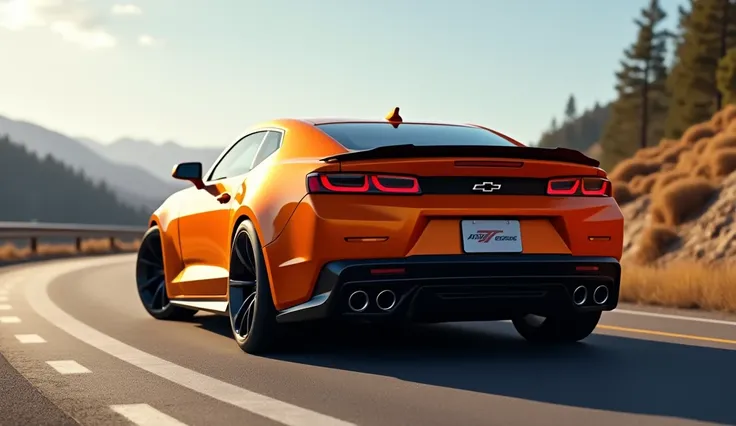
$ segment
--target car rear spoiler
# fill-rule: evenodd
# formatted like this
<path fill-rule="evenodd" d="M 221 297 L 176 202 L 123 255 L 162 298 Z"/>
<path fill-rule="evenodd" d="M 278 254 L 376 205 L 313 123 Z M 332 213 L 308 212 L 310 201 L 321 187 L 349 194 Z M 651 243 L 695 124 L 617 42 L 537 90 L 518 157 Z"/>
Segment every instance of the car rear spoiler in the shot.
<path fill-rule="evenodd" d="M 578 164 L 595 167 L 599 167 L 600 162 L 586 155 L 579 151 L 566 148 L 552 148 L 505 146 L 442 145 L 434 146 L 419 146 L 411 144 L 404 144 L 379 147 L 367 150 L 351 151 L 322 158 L 321 161 L 328 162 L 340 162 L 385 159 L 414 158 L 458 157 L 491 158 L 503 158 L 527 160 L 543 160 Z"/>

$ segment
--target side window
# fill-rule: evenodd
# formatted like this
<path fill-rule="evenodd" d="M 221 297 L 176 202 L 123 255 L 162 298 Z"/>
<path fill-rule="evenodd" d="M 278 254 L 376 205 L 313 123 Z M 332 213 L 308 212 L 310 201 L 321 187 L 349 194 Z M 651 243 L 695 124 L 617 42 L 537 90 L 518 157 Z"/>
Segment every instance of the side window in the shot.
<path fill-rule="evenodd" d="M 252 163 L 259 147 L 267 132 L 264 131 L 251 134 L 243 138 L 233 146 L 217 165 L 212 172 L 209 181 L 217 180 L 236 176 L 247 173 L 251 168 Z"/>
<path fill-rule="evenodd" d="M 269 131 L 262 143 L 260 149 L 257 154 L 254 162 L 252 167 L 255 167 L 272 154 L 277 151 L 280 146 L 282 138 L 281 132 L 273 131 Z"/>

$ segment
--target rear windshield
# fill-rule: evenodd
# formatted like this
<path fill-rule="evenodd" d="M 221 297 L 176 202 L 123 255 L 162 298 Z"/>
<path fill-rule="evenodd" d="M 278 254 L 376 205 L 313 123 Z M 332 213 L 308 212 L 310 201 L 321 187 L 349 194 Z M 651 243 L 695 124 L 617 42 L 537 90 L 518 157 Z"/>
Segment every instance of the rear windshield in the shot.
<path fill-rule="evenodd" d="M 474 127 L 450 125 L 418 124 L 402 124 L 395 128 L 390 123 L 335 123 L 316 126 L 347 149 L 352 150 L 364 150 L 393 145 L 410 144 L 421 146 L 452 145 L 510 146 L 518 146 L 511 142 L 489 131 Z"/>

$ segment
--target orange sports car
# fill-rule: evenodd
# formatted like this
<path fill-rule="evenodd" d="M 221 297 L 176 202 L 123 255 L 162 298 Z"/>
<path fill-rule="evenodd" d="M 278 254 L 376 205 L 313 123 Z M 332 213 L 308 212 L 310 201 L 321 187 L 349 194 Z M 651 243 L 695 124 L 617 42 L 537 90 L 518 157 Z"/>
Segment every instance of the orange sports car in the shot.
<path fill-rule="evenodd" d="M 192 182 L 193 186 L 173 194 L 152 215 L 138 254 L 136 277 L 139 296 L 146 310 L 157 319 L 188 319 L 200 310 L 228 316 L 237 345 L 250 354 L 269 350 L 288 323 L 315 320 L 356 320 L 391 327 L 402 321 L 435 322 L 511 320 L 521 336 L 532 342 L 573 342 L 586 338 L 596 327 L 603 311 L 615 309 L 618 302 L 623 242 L 623 215 L 612 195 L 611 183 L 597 161 L 573 149 L 528 147 L 496 131 L 476 125 L 403 122 L 397 107 L 383 120 L 315 119 L 281 119 L 258 125 L 226 149 L 205 174 L 201 162 L 182 163 L 174 167 L 172 177 Z"/>

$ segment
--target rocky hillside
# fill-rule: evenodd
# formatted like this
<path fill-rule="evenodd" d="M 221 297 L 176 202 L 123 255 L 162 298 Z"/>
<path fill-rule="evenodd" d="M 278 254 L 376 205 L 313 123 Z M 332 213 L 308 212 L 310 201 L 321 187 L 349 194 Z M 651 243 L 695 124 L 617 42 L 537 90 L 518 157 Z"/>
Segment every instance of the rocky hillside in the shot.
<path fill-rule="evenodd" d="M 736 218 L 736 170 L 736 105 L 729 105 L 706 122 L 698 124 L 687 130 L 679 140 L 662 140 L 659 145 L 638 151 L 635 156 L 622 162 L 610 173 L 615 197 L 621 206 L 626 219 L 624 260 L 644 264 L 664 265 L 673 261 L 726 262 L 736 263 L 736 228 L 733 224 Z"/>

